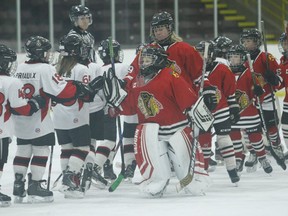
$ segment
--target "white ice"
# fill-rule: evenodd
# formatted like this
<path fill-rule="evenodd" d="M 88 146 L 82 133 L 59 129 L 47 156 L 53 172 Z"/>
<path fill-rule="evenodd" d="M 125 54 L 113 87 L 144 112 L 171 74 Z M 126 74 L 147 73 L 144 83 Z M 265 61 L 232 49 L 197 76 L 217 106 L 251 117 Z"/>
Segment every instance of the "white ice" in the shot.
<path fill-rule="evenodd" d="M 177 194 L 175 188 L 177 181 L 174 177 L 168 187 L 167 193 L 160 199 L 156 199 L 146 198 L 139 194 L 138 186 L 132 183 L 122 182 L 118 188 L 112 194 L 106 189 L 102 190 L 92 187 L 87 193 L 84 199 L 72 200 L 74 199 L 65 199 L 63 195 L 59 191 L 54 191 L 54 202 L 47 204 L 15 204 L 12 202 L 11 206 L 7 208 L 0 208 L 0 216 L 30 216 L 34 215 L 53 216 L 78 216 L 82 215 L 113 216 L 119 215 L 124 216 L 158 216 L 162 215 L 169 216 L 183 215 L 196 216 L 271 216 L 277 215 L 288 216 L 288 170 L 284 171 L 279 167 L 271 156 L 267 156 L 273 167 L 273 171 L 271 175 L 266 174 L 260 166 L 255 173 L 247 173 L 245 168 L 241 174 L 241 179 L 237 187 L 230 182 L 227 172 L 224 166 L 218 166 L 215 172 L 210 173 L 213 183 L 207 192 L 205 196 L 196 197 L 188 196 L 183 193 Z M 15 138 L 10 145 L 10 151 L 8 163 L 5 167 L 1 182 L 2 187 L 2 192 L 12 196 L 14 176 L 12 163 L 16 150 Z M 57 144 L 54 149 L 51 185 L 60 173 L 60 149 Z M 129 63 L 133 59 L 134 51 L 130 50 L 125 53 L 126 62 Z M 141 177 L 137 170 L 133 181 L 138 181 Z M 117 155 L 114 163 L 120 162 L 120 156 Z M 119 168 L 115 167 L 116 172 L 119 173 Z M 47 178 L 47 169 L 44 178 Z M 19 59 L 23 58 L 23 54 Z"/>

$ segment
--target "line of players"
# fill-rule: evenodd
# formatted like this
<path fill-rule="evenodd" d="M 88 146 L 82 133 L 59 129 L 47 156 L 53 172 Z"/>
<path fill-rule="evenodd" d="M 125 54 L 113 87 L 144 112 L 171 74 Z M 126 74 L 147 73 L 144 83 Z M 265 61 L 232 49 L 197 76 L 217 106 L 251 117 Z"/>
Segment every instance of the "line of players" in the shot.
<path fill-rule="evenodd" d="M 66 197 L 84 197 L 84 191 L 88 189 L 93 179 L 105 184 L 107 178 L 113 180 L 117 177 L 113 171 L 113 156 L 110 152 L 115 148 L 116 134 L 115 118 L 110 118 L 107 114 L 106 99 L 101 91 L 103 79 L 99 79 L 104 73 L 108 73 L 111 63 L 108 40 L 102 41 L 98 50 L 105 66 L 99 67 L 95 62 L 95 56 L 93 51 L 94 39 L 92 35 L 86 31 L 88 27 L 92 22 L 92 17 L 88 8 L 79 5 L 71 8 L 70 17 L 74 27 L 60 42 L 60 54 L 61 58 L 57 67 L 57 75 L 55 68 L 48 64 L 49 51 L 51 46 L 48 40 L 38 36 L 29 38 L 25 45 L 30 60 L 19 66 L 15 75 L 24 83 L 23 93 L 30 103 L 35 102 L 37 109 L 41 109 L 37 116 L 38 121 L 46 119 L 52 98 L 53 104 L 54 127 L 49 121 L 49 129 L 38 127 L 39 122 L 30 125 L 35 128 L 27 128 L 27 118 L 19 115 L 24 113 L 17 111 L 16 122 L 15 134 L 17 138 L 17 152 L 13 163 L 15 175 L 14 189 L 13 194 L 20 203 L 27 194 L 31 202 L 40 201 L 49 202 L 53 201 L 53 193 L 41 186 L 42 179 L 48 159 L 50 146 L 55 145 L 54 128 L 61 148 L 61 167 L 63 171 L 63 186 L 62 191 Z M 216 61 L 217 54 L 221 54 L 220 49 L 222 45 L 226 45 L 227 41 L 220 42 L 223 37 L 216 38 L 215 43 L 210 40 L 208 56 L 205 81 L 203 94 L 205 103 L 215 116 L 214 126 L 218 145 L 225 162 L 227 170 L 232 182 L 240 181 L 237 172 L 242 170 L 244 159 L 240 129 L 244 128 L 251 144 L 246 146 L 250 151 L 252 160 L 247 160 L 254 166 L 257 162 L 257 157 L 267 173 L 272 172 L 272 168 L 266 158 L 262 137 L 261 120 L 257 115 L 258 111 L 250 101 L 256 96 L 261 97 L 266 122 L 272 142 L 279 157 L 284 158 L 273 107 L 271 107 L 271 92 L 269 85 L 280 88 L 280 81 L 285 80 L 285 72 L 276 74 L 280 67 L 269 53 L 270 69 L 266 69 L 264 52 L 260 52 L 261 34 L 258 30 L 246 30 L 241 36 L 241 42 L 245 47 L 238 45 L 233 46 L 227 50 L 226 56 L 234 75 L 227 66 Z M 161 12 L 152 17 L 151 32 L 152 39 L 150 46 L 157 48 L 164 48 L 169 57 L 165 59 L 165 66 L 179 73 L 192 86 L 193 90 L 198 91 L 202 74 L 203 61 L 200 54 L 192 47 L 184 42 L 173 30 L 173 20 L 170 14 L 166 12 Z M 151 77 L 144 76 L 143 80 L 137 75 L 142 62 L 138 63 L 141 49 L 130 66 L 120 64 L 122 56 L 119 42 L 113 42 L 116 71 L 129 95 L 129 88 L 135 88 L 133 80 L 143 84 L 154 77 L 159 68 L 154 69 Z M 137 164 L 134 154 L 134 135 L 138 122 L 137 115 L 124 116 L 124 131 L 123 136 L 126 170 L 126 177 L 132 178 Z M 211 152 L 211 132 L 202 131 L 199 137 L 199 141 L 204 154 L 204 166 L 207 171 Z M 257 83 L 253 83 L 251 72 L 244 66 L 247 50 L 251 55 L 257 76 Z M 284 139 L 287 140 L 288 127 L 284 120 L 287 112 L 287 105 L 285 99 L 282 120 Z M 1 159 L 3 166 L 7 160 L 9 139 L 5 137 L 1 142 L 6 149 Z M 160 127 L 159 132 L 163 137 L 172 135 L 175 131 L 171 131 L 174 127 L 168 128 Z M 25 189 L 25 177 L 30 162 L 31 173 L 29 177 L 27 192 Z M 158 191 L 153 191 L 153 195 L 162 193 L 167 185 L 165 180 Z M 2 52 L 11 59 L 8 63 L 16 61 L 16 55 L 7 54 L 7 50 Z M 34 89 L 30 84 L 32 78 L 42 83 Z M 287 38 L 285 34 L 280 38 L 281 46 L 284 50 Z M 200 53 L 204 51 L 203 42 L 196 46 Z M 104 166 L 104 179 L 98 171 Z M 96 149 L 96 140 L 104 140 Z M 285 50 L 280 63 L 285 64 Z M 49 72 L 46 77 L 42 74 L 46 67 Z M 57 87 L 47 83 L 52 78 Z M 7 202 L 11 200 L 9 196 L 2 195 Z M 241 82 L 247 83 L 249 79 L 246 90 Z M 32 98 L 38 93 L 43 97 Z M 3 69 L 10 70 L 10 64 Z M 88 90 L 84 84 L 88 84 L 91 79 Z M 150 178 L 151 182 L 155 183 L 156 179 Z M 151 51 L 153 55 L 159 58 L 159 54 L 155 54 Z M 144 191 L 149 191 L 149 184 Z M 41 76 L 38 70 L 41 66 Z M 234 82 L 237 75 L 237 84 Z M 31 131 L 37 135 L 31 135 Z M 83 165 L 84 169 L 81 179 Z"/>

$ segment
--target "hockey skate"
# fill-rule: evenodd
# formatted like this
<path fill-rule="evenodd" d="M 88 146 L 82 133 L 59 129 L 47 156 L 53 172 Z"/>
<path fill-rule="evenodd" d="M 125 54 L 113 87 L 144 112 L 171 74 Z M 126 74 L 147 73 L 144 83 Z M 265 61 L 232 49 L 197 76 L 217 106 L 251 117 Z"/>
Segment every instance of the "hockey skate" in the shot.
<path fill-rule="evenodd" d="M 271 154 L 274 158 L 279 166 L 284 170 L 286 170 L 285 157 L 283 151 L 283 149 L 281 145 L 276 145 L 278 146 L 274 146 L 271 148 L 270 146 Z"/>
<path fill-rule="evenodd" d="M 266 157 L 264 158 L 260 158 L 259 161 L 261 165 L 265 172 L 269 174 L 270 173 L 274 170 L 273 169 L 268 159 Z"/>
<path fill-rule="evenodd" d="M 103 177 L 100 173 L 101 167 L 99 165 L 95 164 L 94 165 L 92 173 L 92 185 L 100 189 L 104 189 L 108 184 L 108 181 L 105 179 Z"/>
<path fill-rule="evenodd" d="M 2 193 L 0 193 L 0 207 L 7 207 L 11 205 L 11 197 Z"/>
<path fill-rule="evenodd" d="M 47 181 L 43 180 L 38 181 L 32 180 L 32 175 L 30 172 L 28 175 L 28 187 L 27 191 L 28 197 L 28 203 L 49 203 L 54 201 L 53 194 L 53 192 L 48 190 L 48 189 L 42 187 L 41 183 L 45 182 Z"/>
<path fill-rule="evenodd" d="M 228 173 L 231 181 L 232 183 L 236 183 L 240 181 L 240 178 L 237 173 L 236 169 L 231 169 L 233 170 L 227 170 Z"/>
<path fill-rule="evenodd" d="M 214 172 L 216 170 L 217 162 L 212 159 L 211 157 L 209 160 L 209 166 L 207 170 L 207 172 Z"/>
<path fill-rule="evenodd" d="M 244 163 L 246 156 L 244 156 L 246 155 L 242 156 L 242 160 L 241 158 L 237 158 L 236 161 L 236 169 L 237 173 L 244 171 L 243 170 Z"/>
<path fill-rule="evenodd" d="M 62 181 L 63 187 L 59 191 L 63 193 L 65 198 L 78 199 L 84 198 L 84 192 L 83 192 L 81 187 L 80 186 L 80 173 L 78 174 L 75 173 L 70 171 L 66 171 L 63 176 L 63 180 Z"/>
<path fill-rule="evenodd" d="M 111 164 L 109 158 L 105 163 L 103 168 L 104 172 L 104 177 L 105 179 L 114 180 L 117 178 L 116 174 L 114 172 L 113 168 L 113 164 Z"/>
<path fill-rule="evenodd" d="M 25 185 L 25 180 L 23 178 L 23 174 L 16 173 L 15 175 L 15 179 L 13 188 L 14 202 L 15 203 L 21 203 L 23 202 L 23 198 L 26 196 Z"/>
<path fill-rule="evenodd" d="M 256 172 L 257 168 L 257 162 L 258 164 L 257 156 L 255 152 L 252 153 L 251 151 L 248 159 L 245 163 L 246 170 L 249 174 L 250 173 Z"/>
<path fill-rule="evenodd" d="M 136 165 L 136 160 L 133 160 L 131 164 L 127 165 L 124 175 L 125 179 L 130 180 L 134 177 L 134 173 L 136 168 L 137 163 Z"/>
<path fill-rule="evenodd" d="M 81 187 L 84 192 L 85 192 L 90 189 L 92 178 L 93 165 L 92 163 L 88 163 L 87 162 L 86 167 L 83 172 L 81 183 Z"/>

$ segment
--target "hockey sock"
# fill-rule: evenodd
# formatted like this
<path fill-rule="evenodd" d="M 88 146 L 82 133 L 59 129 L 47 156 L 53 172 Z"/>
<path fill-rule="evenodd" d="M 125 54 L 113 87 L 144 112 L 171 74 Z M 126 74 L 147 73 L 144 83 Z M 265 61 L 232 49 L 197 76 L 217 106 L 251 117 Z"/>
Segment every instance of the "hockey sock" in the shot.
<path fill-rule="evenodd" d="M 16 173 L 23 174 L 23 178 L 25 178 L 30 161 L 30 160 L 32 153 L 32 145 L 28 144 L 29 145 L 18 145 L 17 148 L 16 154 L 13 161 L 13 165 L 14 173 Z"/>
<path fill-rule="evenodd" d="M 97 147 L 95 159 L 95 163 L 101 167 L 103 167 L 103 166 L 107 159 L 110 154 L 111 150 L 115 147 L 115 141 L 105 140 L 101 142 L 101 144 Z"/>
<path fill-rule="evenodd" d="M 222 154 L 226 167 L 227 170 L 231 170 L 236 168 L 236 163 L 235 154 L 233 146 L 233 144 L 229 135 L 217 135 L 217 142 L 219 146 L 221 154 Z"/>
<path fill-rule="evenodd" d="M 204 158 L 204 165 L 205 163 L 204 167 L 206 171 L 207 170 L 209 166 L 209 160 L 211 156 L 211 141 L 212 139 L 211 132 L 204 132 L 199 135 L 199 142 L 203 152 Z"/>
<path fill-rule="evenodd" d="M 70 171 L 77 173 L 80 173 L 82 167 L 84 163 L 86 157 L 89 151 L 89 146 L 84 146 L 80 147 L 74 147 L 72 155 L 70 156 L 68 164 L 69 170 Z"/>
<path fill-rule="evenodd" d="M 284 137 L 285 144 L 288 150 L 288 124 L 283 124 L 282 122 L 283 139 Z"/>
<path fill-rule="evenodd" d="M 67 143 L 69 144 L 65 144 L 61 145 L 61 153 L 60 157 L 61 169 L 62 171 L 66 170 L 67 164 L 68 166 L 69 159 L 73 152 L 73 147 L 72 143 Z"/>
<path fill-rule="evenodd" d="M 262 134 L 259 132 L 255 132 L 257 133 L 252 133 L 248 134 L 249 138 L 250 141 L 256 154 L 259 159 L 264 157 L 266 156 L 265 147 L 263 143 Z"/>
<path fill-rule="evenodd" d="M 237 159 L 241 159 L 242 161 L 243 155 L 243 147 L 241 131 L 239 130 L 232 130 L 230 134 L 231 140 L 232 140 L 235 153 L 236 160 Z"/>
<path fill-rule="evenodd" d="M 30 167 L 32 175 L 32 180 L 38 181 L 42 180 L 43 176 L 44 175 L 46 166 L 50 152 L 49 146 L 32 146 L 33 157 L 32 158 L 31 163 L 31 167 Z"/>

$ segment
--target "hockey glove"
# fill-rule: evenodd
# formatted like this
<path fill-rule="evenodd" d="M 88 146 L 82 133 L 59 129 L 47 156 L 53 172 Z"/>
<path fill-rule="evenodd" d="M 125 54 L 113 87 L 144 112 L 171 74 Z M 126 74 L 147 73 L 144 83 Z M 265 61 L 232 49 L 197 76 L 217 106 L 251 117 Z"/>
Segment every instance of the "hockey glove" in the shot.
<path fill-rule="evenodd" d="M 30 112 L 29 114 L 31 115 L 36 112 L 40 109 L 45 107 L 46 106 L 46 102 L 45 98 L 44 98 L 39 95 L 35 96 L 34 96 L 28 101 L 28 105 L 29 103 L 31 107 Z"/>
<path fill-rule="evenodd" d="M 209 87 L 204 87 L 203 92 L 204 102 L 208 109 L 211 111 L 215 109 L 218 103 L 216 95 L 216 90 L 217 88 L 213 86 L 207 86 Z"/>
<path fill-rule="evenodd" d="M 279 83 L 279 79 L 277 75 L 273 72 L 269 70 L 267 70 L 264 75 L 265 79 L 267 82 L 268 83 L 273 86 L 277 86 Z"/>
<path fill-rule="evenodd" d="M 104 87 L 103 89 L 105 97 L 109 106 L 116 107 L 118 107 L 123 100 L 124 100 L 128 93 L 121 88 L 121 83 L 122 83 L 115 75 L 112 70 L 109 69 L 107 73 L 105 71 L 103 75 L 104 79 Z"/>
<path fill-rule="evenodd" d="M 263 93 L 264 95 L 264 91 L 262 87 L 258 85 L 255 84 L 253 90 L 254 94 L 258 97 L 262 95 Z"/>
<path fill-rule="evenodd" d="M 240 118 L 240 109 L 239 104 L 238 106 L 234 106 L 229 108 L 230 114 L 231 123 L 234 124 L 238 122 Z"/>

